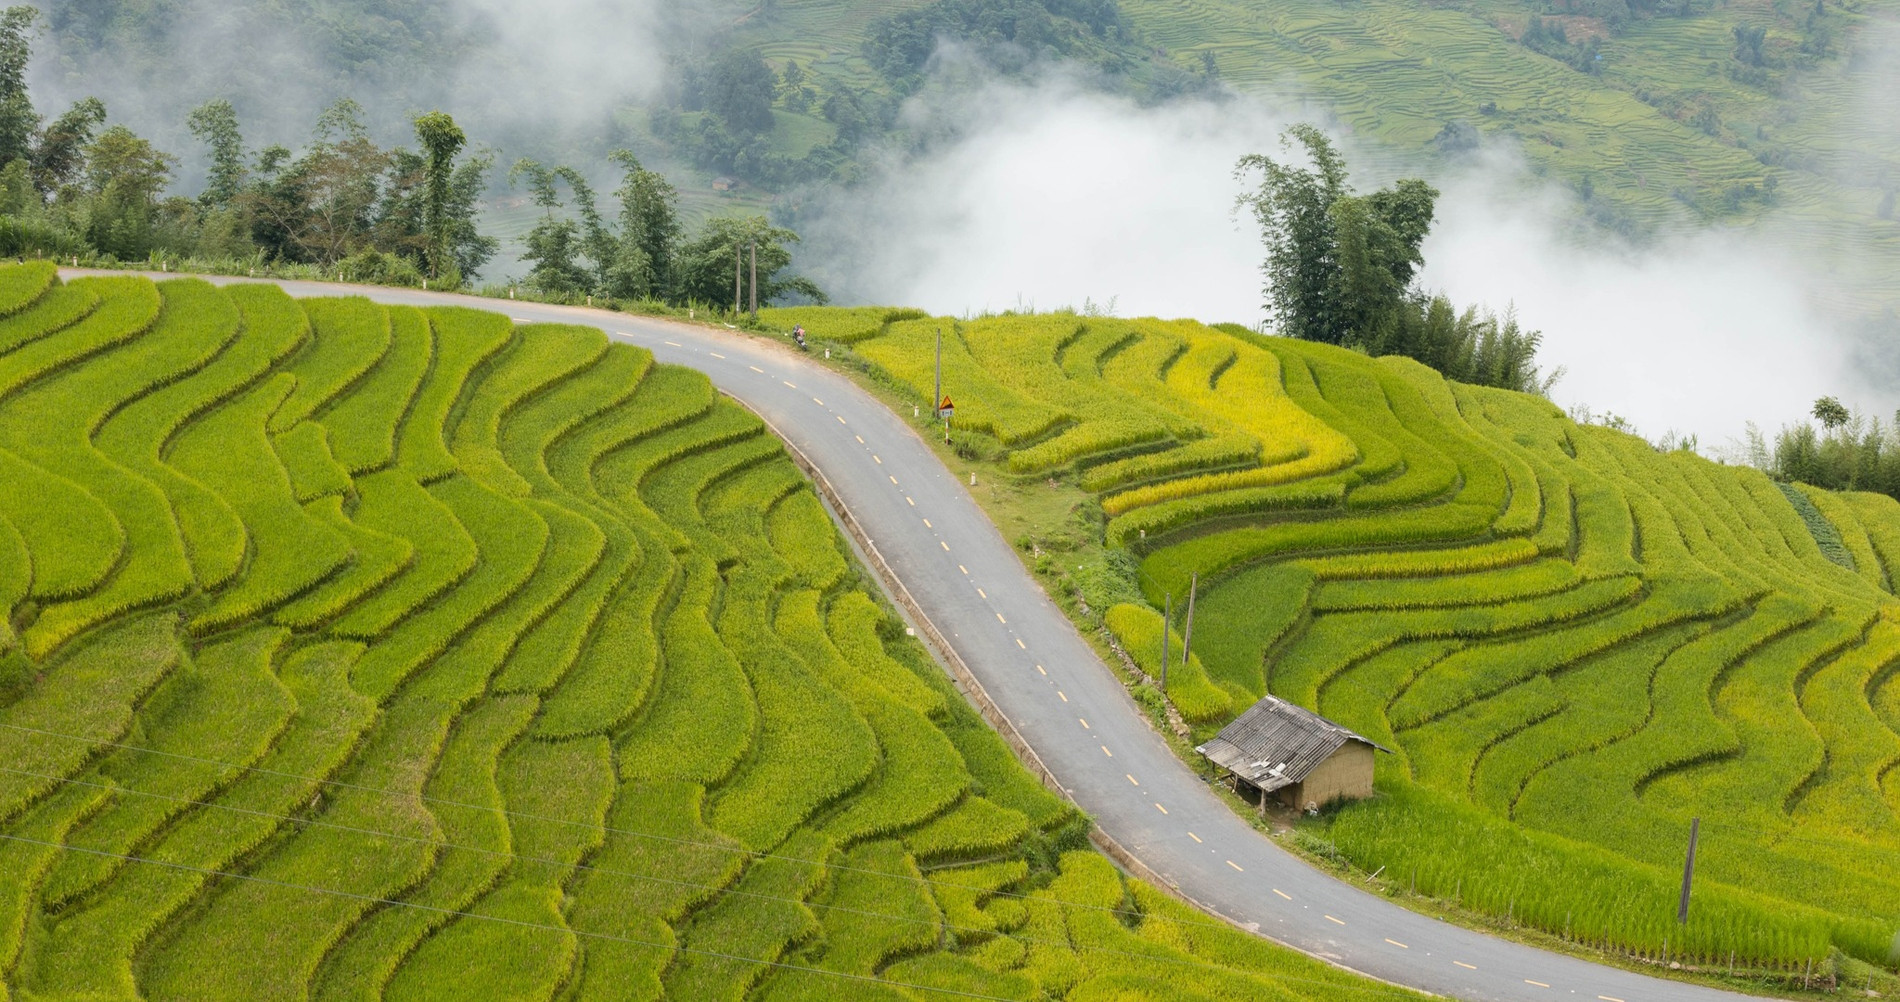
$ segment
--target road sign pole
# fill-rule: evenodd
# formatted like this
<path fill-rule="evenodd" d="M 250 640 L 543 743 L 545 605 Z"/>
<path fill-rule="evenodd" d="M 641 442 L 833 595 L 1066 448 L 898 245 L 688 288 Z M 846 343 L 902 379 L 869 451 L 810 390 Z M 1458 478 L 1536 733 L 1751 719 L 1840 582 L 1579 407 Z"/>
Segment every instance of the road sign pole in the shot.
<path fill-rule="evenodd" d="M 1693 872 L 1699 832 L 1699 817 L 1692 819 L 1683 875 L 1678 913 L 1678 924 L 1686 924 L 1689 909 Z"/>

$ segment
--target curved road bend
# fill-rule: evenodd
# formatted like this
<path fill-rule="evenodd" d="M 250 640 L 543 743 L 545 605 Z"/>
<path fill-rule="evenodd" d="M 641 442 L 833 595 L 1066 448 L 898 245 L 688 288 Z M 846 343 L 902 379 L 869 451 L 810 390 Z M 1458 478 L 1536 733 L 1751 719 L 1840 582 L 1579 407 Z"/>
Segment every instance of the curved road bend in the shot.
<path fill-rule="evenodd" d="M 283 281 L 293 296 L 360 294 L 391 304 L 472 306 L 528 321 L 584 324 L 653 351 L 659 361 L 701 369 L 720 388 L 758 412 L 821 469 L 890 567 L 1076 803 L 1111 837 L 1201 905 L 1276 940 L 1357 971 L 1438 994 L 1473 1000 L 1597 1000 L 1601 1002 L 1734 1002 L 1731 993 L 1644 976 L 1488 936 L 1424 916 L 1314 869 L 1261 836 L 1210 791 L 1149 726 L 1119 681 L 1042 591 L 982 510 L 909 425 L 853 383 L 779 345 L 696 326 L 593 310 L 392 289 Z"/>

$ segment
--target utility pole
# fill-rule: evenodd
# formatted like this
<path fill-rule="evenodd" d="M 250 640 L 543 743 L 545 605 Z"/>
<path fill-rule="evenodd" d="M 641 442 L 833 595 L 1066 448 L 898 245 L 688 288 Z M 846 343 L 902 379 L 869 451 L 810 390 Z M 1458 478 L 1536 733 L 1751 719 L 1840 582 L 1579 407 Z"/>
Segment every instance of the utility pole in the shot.
<path fill-rule="evenodd" d="M 1192 572 L 1186 624 L 1184 628 L 1183 651 L 1183 663 L 1184 667 L 1188 664 L 1191 652 L 1192 625 L 1194 616 L 1195 600 L 1198 582 L 1198 571 Z"/>
<path fill-rule="evenodd" d="M 749 248 L 750 254 L 750 311 L 754 322 L 758 317 L 758 308 L 757 267 L 756 241 L 752 241 Z"/>
<path fill-rule="evenodd" d="M 1163 631 L 1161 653 L 1161 668 L 1160 687 L 1165 701 L 1167 676 L 1169 663 L 1169 636 L 1171 616 L 1171 592 L 1165 597 L 1163 624 Z"/>
<path fill-rule="evenodd" d="M 735 244 L 735 273 L 734 296 L 734 310 L 735 320 L 742 309 L 742 249 Z"/>
<path fill-rule="evenodd" d="M 1699 817 L 1692 819 L 1683 875 L 1678 913 L 1678 924 L 1686 924 L 1688 916 L 1693 872 L 1699 831 Z"/>
<path fill-rule="evenodd" d="M 936 328 L 935 355 L 935 377 L 933 393 L 933 408 L 941 409 L 942 390 L 941 351 L 942 340 L 941 335 L 941 326 Z"/>

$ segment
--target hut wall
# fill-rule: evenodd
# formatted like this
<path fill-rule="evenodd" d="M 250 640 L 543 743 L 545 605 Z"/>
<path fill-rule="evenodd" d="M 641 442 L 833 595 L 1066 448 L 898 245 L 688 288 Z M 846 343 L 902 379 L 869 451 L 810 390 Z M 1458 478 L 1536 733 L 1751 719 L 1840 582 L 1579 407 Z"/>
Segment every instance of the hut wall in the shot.
<path fill-rule="evenodd" d="M 1359 741 L 1349 741 L 1313 769 L 1303 782 L 1285 788 L 1279 792 L 1284 802 L 1298 810 L 1310 806 L 1322 806 L 1336 799 L 1355 799 L 1369 797 L 1373 792 L 1375 749 Z"/>

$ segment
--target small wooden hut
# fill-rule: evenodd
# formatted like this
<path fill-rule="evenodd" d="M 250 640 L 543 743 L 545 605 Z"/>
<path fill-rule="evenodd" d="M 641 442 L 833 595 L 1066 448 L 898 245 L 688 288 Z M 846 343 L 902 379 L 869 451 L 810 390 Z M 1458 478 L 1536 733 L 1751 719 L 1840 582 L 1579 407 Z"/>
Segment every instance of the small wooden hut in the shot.
<path fill-rule="evenodd" d="M 1374 753 L 1388 750 L 1366 738 L 1301 707 L 1268 694 L 1196 750 L 1231 775 L 1237 791 L 1243 783 L 1259 790 L 1263 812 L 1269 795 L 1294 809 L 1315 809 L 1336 800 L 1365 798 L 1373 793 Z"/>

